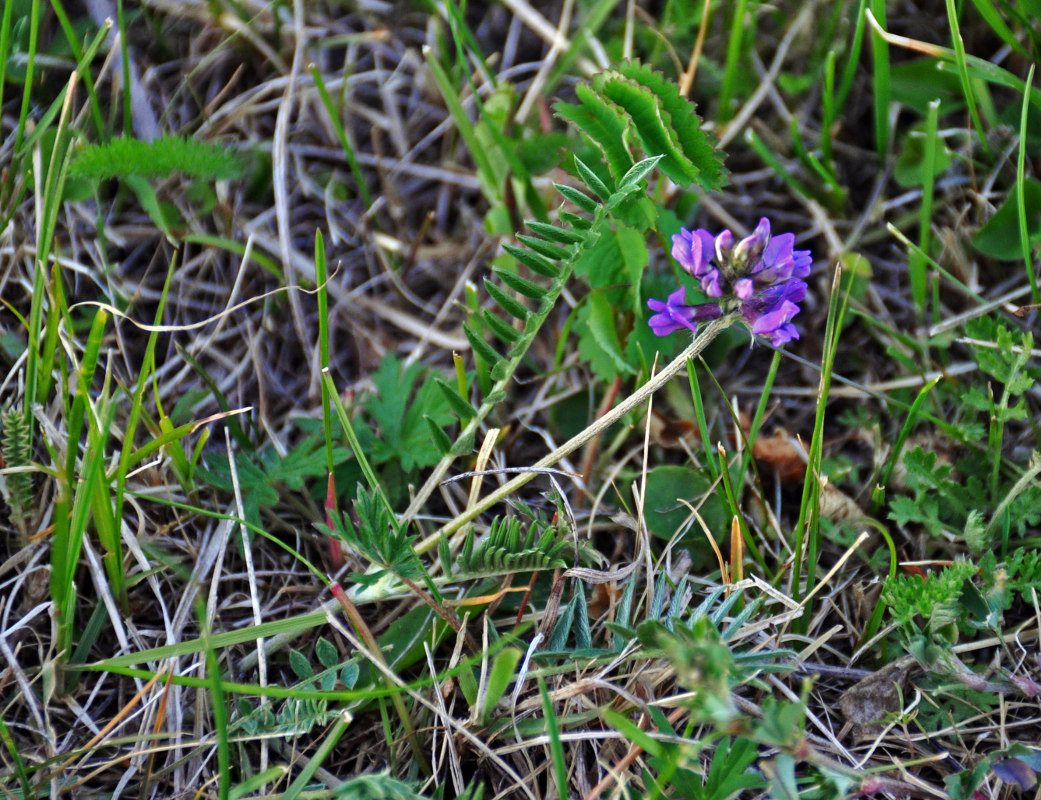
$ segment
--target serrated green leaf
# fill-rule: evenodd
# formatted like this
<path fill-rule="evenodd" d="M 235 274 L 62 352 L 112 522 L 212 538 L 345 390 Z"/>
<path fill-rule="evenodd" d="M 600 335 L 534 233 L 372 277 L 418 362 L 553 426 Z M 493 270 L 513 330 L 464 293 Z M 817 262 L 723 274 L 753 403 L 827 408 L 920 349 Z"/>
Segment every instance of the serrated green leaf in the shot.
<path fill-rule="evenodd" d="M 646 153 L 663 156 L 659 169 L 680 185 L 692 180 L 707 190 L 716 190 L 723 185 L 726 175 L 721 156 L 709 133 L 702 129 L 695 105 L 680 93 L 678 85 L 650 66 L 635 61 L 623 63 L 594 79 L 594 85 L 626 111 L 632 120 Z M 631 107 L 622 101 L 624 97 L 635 101 L 636 105 Z M 625 79 L 615 82 L 615 75 Z"/>

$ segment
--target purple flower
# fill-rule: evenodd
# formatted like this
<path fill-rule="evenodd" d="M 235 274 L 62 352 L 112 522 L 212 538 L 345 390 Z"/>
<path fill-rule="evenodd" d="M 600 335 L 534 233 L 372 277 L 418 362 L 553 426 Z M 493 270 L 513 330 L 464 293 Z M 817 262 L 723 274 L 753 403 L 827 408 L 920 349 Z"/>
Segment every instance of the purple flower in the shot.
<path fill-rule="evenodd" d="M 696 331 L 696 322 L 718 318 L 725 312 L 738 311 L 754 335 L 770 336 L 774 346 L 779 346 L 800 337 L 791 320 L 800 312 L 799 303 L 805 298 L 807 287 L 802 279 L 809 274 L 813 260 L 809 250 L 794 250 L 795 235 L 788 232 L 771 238 L 770 221 L 763 217 L 752 234 L 735 243 L 732 232 L 726 229 L 716 237 L 703 228 L 693 231 L 685 229 L 673 236 L 672 255 L 686 272 L 699 280 L 701 290 L 714 301 L 695 305 L 687 305 L 683 288 L 671 294 L 666 302 L 650 299 L 647 304 L 655 313 L 648 322 L 656 335 L 664 336 L 683 328 Z"/>
<path fill-rule="evenodd" d="M 696 322 L 722 317 L 722 311 L 717 304 L 685 305 L 685 289 L 682 287 L 670 295 L 666 302 L 653 299 L 648 300 L 648 305 L 655 314 L 649 319 L 649 325 L 657 336 L 666 336 L 684 327 L 696 333 Z"/>

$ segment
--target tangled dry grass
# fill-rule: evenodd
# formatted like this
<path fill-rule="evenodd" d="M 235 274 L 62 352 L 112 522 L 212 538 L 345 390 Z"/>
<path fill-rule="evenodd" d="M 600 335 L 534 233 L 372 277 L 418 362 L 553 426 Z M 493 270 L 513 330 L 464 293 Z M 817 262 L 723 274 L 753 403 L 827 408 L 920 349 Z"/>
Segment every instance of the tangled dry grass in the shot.
<path fill-rule="evenodd" d="M 61 204 L 52 251 L 71 307 L 55 343 L 71 373 L 82 357 L 89 301 L 116 307 L 95 381 L 116 387 L 112 429 L 121 440 L 156 312 L 165 302 L 142 430 L 160 436 L 159 408 L 176 425 L 219 417 L 187 438 L 207 469 L 248 445 L 284 459 L 323 418 L 314 232 L 322 231 L 332 275 L 327 284 L 330 375 L 355 411 L 388 353 L 451 374 L 454 356 L 471 350 L 460 326 L 500 244 L 486 229 L 487 202 L 466 144 L 432 77 L 426 51 L 438 59 L 454 47 L 447 18 L 407 3 L 197 4 L 151 0 L 127 11 L 127 49 L 111 29 L 108 56 L 91 70 L 101 110 L 142 140 L 169 133 L 234 148 L 246 166 L 241 180 L 217 182 L 212 204 L 203 202 L 192 179 L 176 173 L 153 185 L 157 211 L 117 180 Z M 487 625 L 549 636 L 575 590 L 561 574 L 534 585 L 529 605 L 508 592 L 471 617 L 466 636 L 442 632 L 416 662 L 387 680 L 427 682 L 398 686 L 416 733 L 403 732 L 388 698 L 348 699 L 337 682 L 296 731 L 242 725 L 255 708 L 286 709 L 278 690 L 302 684 L 289 649 L 311 656 L 323 635 L 343 661 L 372 647 L 334 613 L 335 599 L 295 553 L 329 574 L 336 572 L 321 531 L 326 484 L 317 476 L 274 486 L 275 500 L 259 502 L 262 486 L 239 474 L 230 491 L 199 480 L 188 493 L 159 452 L 130 473 L 121 530 L 129 591 L 125 609 L 113 598 L 98 541 L 84 539 L 76 626 L 88 648 L 71 653 L 73 666 L 109 660 L 108 669 L 58 665 L 48 550 L 58 480 L 37 472 L 26 547 L 10 522 L 0 549 L 0 642 L 4 796 L 187 797 L 219 794 L 221 727 L 214 705 L 223 703 L 235 783 L 261 776 L 243 797 L 324 787 L 335 797 L 349 778 L 388 769 L 423 795 L 451 796 L 483 782 L 486 798 L 652 794 L 647 747 L 604 721 L 604 708 L 630 717 L 636 730 L 655 729 L 659 708 L 682 740 L 696 743 L 710 729 L 692 721 L 685 695 L 696 688 L 668 654 L 646 655 L 634 644 L 618 652 L 556 661 L 517 651 L 546 684 L 518 677 L 493 716 L 469 704 L 459 677 L 442 677 L 463 658 L 475 658 L 483 677 L 495 662 Z M 804 469 L 790 464 L 813 432 L 834 264 L 855 253 L 870 259 L 870 271 L 837 359 L 825 438 L 828 457 L 849 463 L 863 482 L 834 490 L 832 522 L 840 530 L 820 555 L 818 595 L 793 601 L 790 583 L 751 575 L 726 590 L 765 601 L 750 619 L 735 604 L 720 619 L 731 650 L 792 652 L 733 692 L 740 713 L 761 720 L 776 699 L 805 704 L 805 732 L 792 729 L 806 773 L 845 775 L 848 793 L 868 789 L 852 777 L 884 766 L 871 790 L 894 796 L 945 797 L 944 780 L 1011 742 L 1038 743 L 1037 597 L 1008 611 L 1002 630 L 952 646 L 993 696 L 973 715 L 944 706 L 953 674 L 929 675 L 891 644 L 892 625 L 864 638 L 884 575 L 885 540 L 864 520 L 893 429 L 852 428 L 838 421 L 890 413 L 890 393 L 902 383 L 912 397 L 933 375 L 910 374 L 898 357 L 915 349 L 893 333 L 922 327 L 905 287 L 906 253 L 880 222 L 909 216 L 917 198 L 872 160 L 867 77 L 858 78 L 834 148 L 848 204 L 842 214 L 796 194 L 741 141 L 746 129 L 783 153 L 790 124 L 817 125 L 814 91 L 792 108 L 776 82 L 812 49 L 816 6 L 791 4 L 791 14 L 764 16 L 754 50 L 755 88 L 717 136 L 729 154 L 730 183 L 723 192 L 701 198 L 694 224 L 747 230 L 763 214 L 814 250 L 816 265 L 800 343 L 780 362 L 745 512 L 764 561 L 791 563 L 789 544 L 772 532 L 797 518 Z M 716 566 L 648 541 L 638 520 L 612 513 L 632 500 L 628 483 L 646 467 L 642 429 L 608 439 L 564 467 L 563 501 L 607 563 L 588 570 L 590 643 L 609 646 L 627 581 L 638 587 L 628 601 L 641 616 L 694 607 L 722 583 Z M 563 336 L 583 289 L 574 287 L 536 341 L 503 410 L 490 421 L 502 436 L 475 469 L 525 466 L 595 417 L 626 386 L 601 387 Z M 515 121 L 547 132 L 559 127 L 543 94 L 556 66 L 582 36 L 567 19 L 579 9 L 511 0 L 467 7 L 464 23 L 489 61 L 461 97 L 471 116 L 501 82 L 516 87 Z M 39 186 L 11 160 L 19 113 L 11 91 L 0 123 L 8 224 L 0 237 L 0 292 L 4 299 L 4 401 L 22 398 L 25 334 L 12 314 L 29 315 L 43 215 Z M 938 260 L 995 307 L 1023 301 L 1023 275 L 1003 278 L 967 251 L 966 236 L 991 213 L 1012 149 L 990 177 L 955 168 L 938 186 L 933 230 L 944 246 Z M 742 440 L 731 414 L 753 411 L 774 353 L 758 346 L 717 357 L 705 400 L 710 427 Z M 633 21 L 671 45 L 653 10 L 618 7 L 550 91 L 560 98 L 609 60 L 602 43 L 616 43 Z M 59 13 L 46 9 L 39 52 L 60 53 L 39 63 L 33 95 L 42 115 L 76 65 L 63 51 Z M 656 407 L 653 459 L 677 461 L 702 446 L 681 417 L 686 406 L 667 395 Z M 412 592 L 358 606 L 374 636 L 410 623 L 418 599 Z M 422 537 L 469 504 L 469 482 L 440 486 L 416 520 Z M 68 395 L 32 412 L 58 463 L 79 445 L 67 440 Z M 938 561 L 963 551 L 909 527 L 896 534 L 902 561 Z M 938 293 L 946 323 L 979 310 L 971 296 L 946 289 Z M 963 347 L 941 357 L 931 371 L 955 379 L 976 369 Z M 70 108 L 69 128 L 87 139 L 93 123 L 82 81 Z M 404 507 L 415 488 L 401 469 L 383 473 Z M 533 180 L 546 199 L 567 176 L 560 165 Z M 892 31 L 906 34 L 925 17 L 921 11 L 890 19 Z M 712 76 L 691 91 L 710 120 Z M 265 538 L 240 526 L 252 497 Z M 719 23 L 703 46 L 720 57 L 727 33 Z M 117 13 L 100 0 L 85 5 L 95 24 Z M 790 740 L 757 751 L 762 771 Z M 251 626 L 282 621 L 288 630 L 251 634 Z M 553 770 L 555 748 L 565 755 L 564 785 Z M 122 117 L 123 80 L 134 88 L 127 118 Z M 1026 424 L 1013 433 L 1027 450 L 1033 435 Z M 804 629 L 795 624 L 804 605 L 813 613 Z M 212 651 L 189 644 L 215 635 Z M 518 228 L 524 208 L 506 208 Z M 693 759 L 709 764 L 714 745 Z M 561 728 L 546 723 L 547 703 Z"/>

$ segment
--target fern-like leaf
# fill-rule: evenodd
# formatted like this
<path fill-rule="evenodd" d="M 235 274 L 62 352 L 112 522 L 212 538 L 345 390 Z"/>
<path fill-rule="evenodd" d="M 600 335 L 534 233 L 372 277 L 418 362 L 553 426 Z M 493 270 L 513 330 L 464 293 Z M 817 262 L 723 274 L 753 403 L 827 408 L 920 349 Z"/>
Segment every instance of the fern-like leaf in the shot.
<path fill-rule="evenodd" d="M 474 530 L 469 531 L 455 561 L 455 569 L 452 573 L 453 580 L 465 580 L 525 572 L 543 571 L 564 568 L 569 565 L 565 557 L 570 543 L 555 526 L 547 526 L 544 521 L 534 520 L 524 529 L 520 519 L 514 517 L 506 519 L 498 518 L 492 521 L 488 532 L 478 544 Z M 443 564 L 448 566 L 452 561 L 446 540 L 442 540 L 439 553 Z"/>
<path fill-rule="evenodd" d="M 320 523 L 319 527 L 328 535 L 335 536 L 343 541 L 360 557 L 369 562 L 367 572 L 352 574 L 352 580 L 364 585 L 375 585 L 388 571 L 411 581 L 425 576 L 425 570 L 413 546 L 414 537 L 408 533 L 408 525 L 400 523 L 376 492 L 371 492 L 359 483 L 354 507 L 356 522 L 347 513 L 332 516 L 332 528 Z"/>
<path fill-rule="evenodd" d="M 628 113 L 645 152 L 664 155 L 660 164 L 661 171 L 679 184 L 694 182 L 708 190 L 718 189 L 727 176 L 721 158 L 709 134 L 701 128 L 699 116 L 695 113 L 695 105 L 680 94 L 678 85 L 647 65 L 632 61 L 600 74 L 594 81 L 594 86 Z"/>

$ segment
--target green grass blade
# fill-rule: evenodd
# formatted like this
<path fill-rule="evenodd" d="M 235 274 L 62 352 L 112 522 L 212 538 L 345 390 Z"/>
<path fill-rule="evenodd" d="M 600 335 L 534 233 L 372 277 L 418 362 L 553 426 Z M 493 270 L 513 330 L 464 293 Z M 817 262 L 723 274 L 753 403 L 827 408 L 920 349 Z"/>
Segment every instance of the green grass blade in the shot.
<path fill-rule="evenodd" d="M 839 340 L 853 276 L 842 287 L 840 263 L 835 272 L 824 339 L 824 345 L 815 419 L 799 515 L 795 530 L 795 553 L 792 571 L 792 596 L 797 602 L 803 594 L 801 582 L 805 565 L 805 594 L 812 592 L 815 585 L 817 555 L 819 551 L 820 481 L 825 413 Z M 796 623 L 796 629 L 803 634 L 812 615 L 806 612 Z"/>
<path fill-rule="evenodd" d="M 549 739 L 553 765 L 553 770 L 557 791 L 557 795 L 560 800 L 568 800 L 567 763 L 560 736 L 559 726 L 545 682 L 541 676 L 538 676 L 538 683 L 544 714 L 547 732 Z"/>
<path fill-rule="evenodd" d="M 357 185 L 360 196 L 367 207 L 373 207 L 373 199 L 369 190 L 353 147 L 350 142 L 343 124 L 340 114 L 333 104 L 321 73 L 316 66 L 311 66 L 311 74 L 320 97 L 335 131 L 351 172 Z"/>
<path fill-rule="evenodd" d="M 930 251 L 936 161 L 939 100 L 930 102 L 924 134 L 925 138 L 923 160 L 923 187 L 922 200 L 919 213 L 919 248 L 924 254 Z M 927 262 L 916 253 L 912 253 L 908 260 L 908 268 L 912 299 L 921 318 L 925 318 L 927 295 Z"/>
<path fill-rule="evenodd" d="M 324 239 L 320 230 L 316 232 L 315 249 L 315 267 L 318 313 L 320 366 L 323 375 L 329 372 L 329 344 L 328 277 Z M 327 468 L 331 476 L 335 466 L 333 452 L 332 419 L 331 401 L 327 381 L 321 380 L 323 432 L 325 443 Z"/>
<path fill-rule="evenodd" d="M 718 123 L 724 123 L 732 116 L 730 106 L 735 95 L 738 67 L 744 47 L 746 29 L 746 18 L 749 14 L 748 5 L 748 0 L 738 0 L 733 6 L 733 15 L 727 40 L 724 74 L 721 87 L 719 100 Z"/>
<path fill-rule="evenodd" d="M 945 0 L 948 20 L 958 72 L 966 102 L 977 136 L 979 144 L 985 154 L 990 155 L 990 149 L 983 126 L 969 73 L 964 42 L 961 36 L 958 18 L 958 11 L 953 0 Z"/>
<path fill-rule="evenodd" d="M 477 136 L 474 128 L 459 96 L 446 73 L 429 48 L 425 48 L 424 54 L 432 75 L 446 105 L 477 166 L 482 185 L 489 194 L 488 200 L 494 204 L 502 203 L 501 189 L 495 170 Z"/>
<path fill-rule="evenodd" d="M 872 89 L 873 95 L 875 136 L 876 150 L 880 164 L 885 164 L 889 145 L 890 74 L 890 61 L 887 41 L 877 33 L 872 38 L 872 54 L 873 74 Z M 870 0 L 871 12 L 880 26 L 886 26 L 886 0 Z"/>
<path fill-rule="evenodd" d="M 1032 251 L 1028 229 L 1025 196 L 1025 161 L 1028 137 L 1028 119 L 1029 99 L 1036 65 L 1032 63 L 1029 70 L 1021 111 L 1017 164 L 1016 199 L 1019 227 L 1020 243 L 1031 291 L 1032 301 L 1036 304 L 1041 303 L 1041 294 L 1039 290 L 1036 270 L 1033 264 Z"/>
<path fill-rule="evenodd" d="M 282 796 L 280 800 L 296 800 L 311 782 L 315 774 L 330 756 L 333 749 L 350 725 L 352 718 L 348 712 L 344 712 L 335 721 L 321 743 Z"/>

